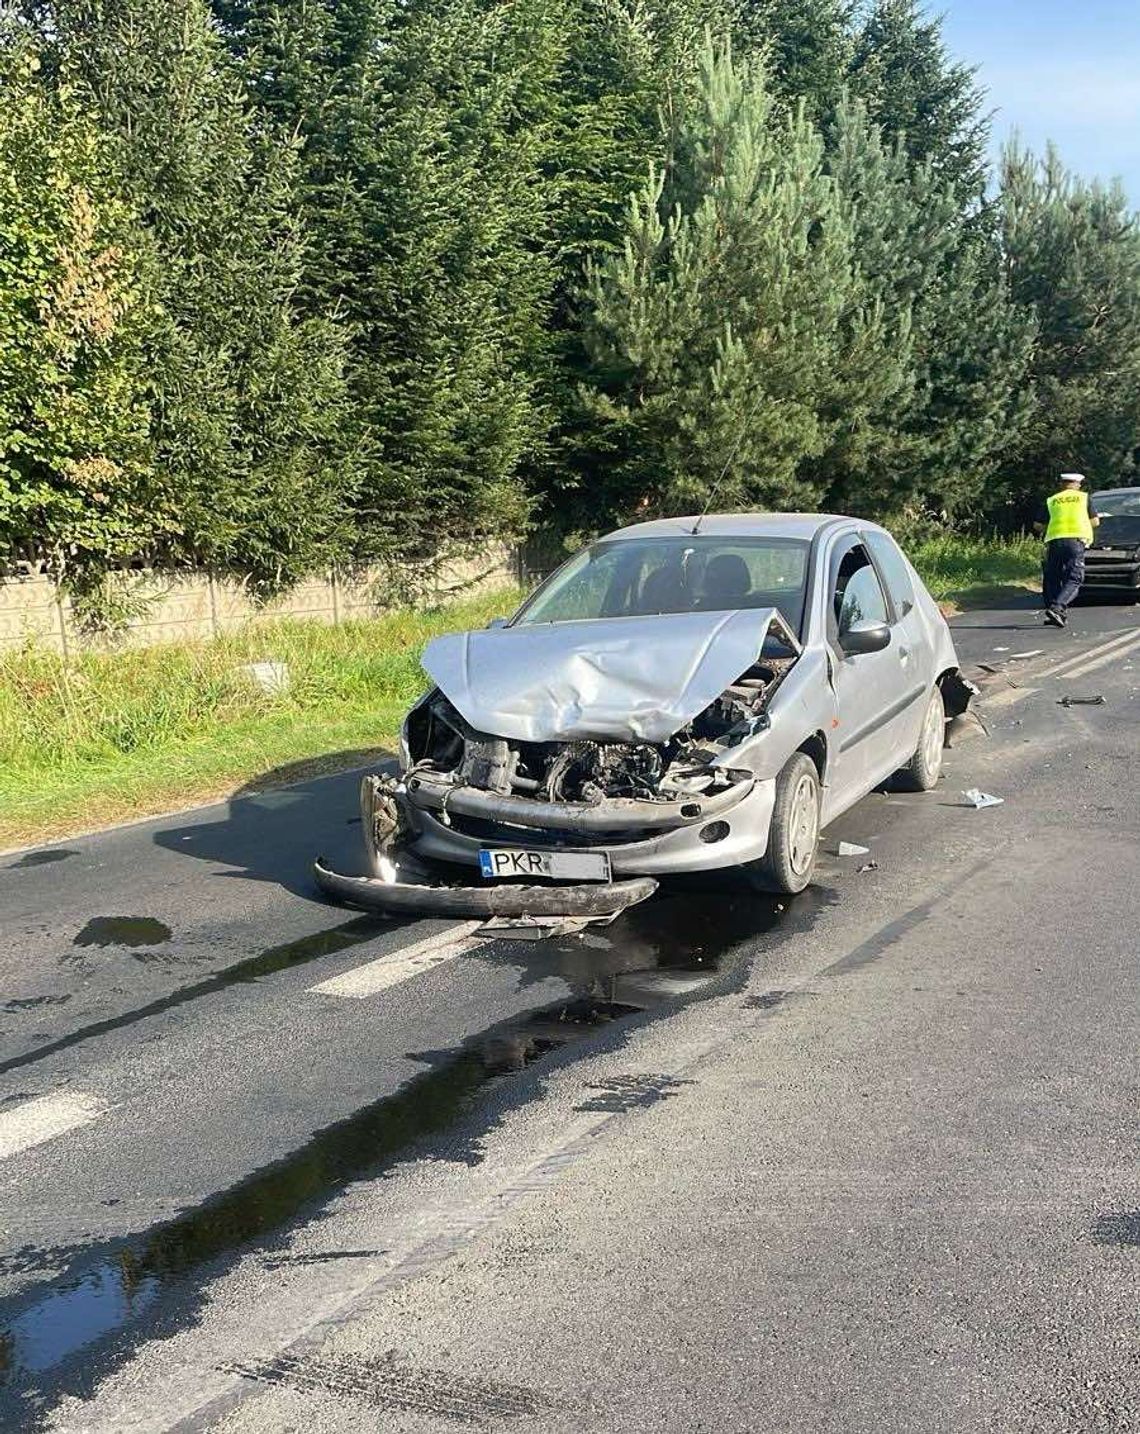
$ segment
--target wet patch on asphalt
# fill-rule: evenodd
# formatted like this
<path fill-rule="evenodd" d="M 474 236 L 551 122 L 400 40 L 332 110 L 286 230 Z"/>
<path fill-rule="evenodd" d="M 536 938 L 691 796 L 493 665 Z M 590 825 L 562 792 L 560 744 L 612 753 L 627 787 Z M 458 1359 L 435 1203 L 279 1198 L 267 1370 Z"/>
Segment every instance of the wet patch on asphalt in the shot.
<path fill-rule="evenodd" d="M 200 981 L 188 985 L 134 1010 L 81 1027 L 65 1036 L 0 1063 L 0 1074 L 29 1065 L 87 1040 L 124 1028 L 233 985 L 254 982 L 268 975 L 333 954 L 372 939 L 379 934 L 398 931 L 404 923 L 371 916 L 362 916 L 304 938 L 272 947 Z"/>
<path fill-rule="evenodd" d="M 171 928 L 155 918 L 134 916 L 103 916 L 92 918 L 75 937 L 72 944 L 77 947 L 98 947 L 121 946 L 132 948 L 157 945 L 172 940 Z"/>
<path fill-rule="evenodd" d="M 54 849 L 50 850 L 28 852 L 15 861 L 6 865 L 4 870 L 18 870 L 29 869 L 60 862 L 80 853 L 70 849 Z"/>
<path fill-rule="evenodd" d="M 1093 1239 L 1097 1244 L 1127 1247 L 1140 1247 L 1140 1209 L 1134 1211 L 1106 1213 L 1097 1217 L 1093 1226 Z"/>
<path fill-rule="evenodd" d="M 0 1256 L 0 1278 L 40 1272 L 52 1274 L 60 1271 L 82 1254 L 84 1246 L 78 1244 L 37 1246 L 25 1245 Z"/>
<path fill-rule="evenodd" d="M 176 1334 L 195 1319 L 208 1286 L 260 1242 L 285 1246 L 291 1228 L 314 1217 L 353 1180 L 375 1177 L 405 1159 L 438 1158 L 476 1163 L 482 1158 L 480 1122 L 472 1116 L 480 1094 L 546 1056 L 577 1046 L 566 1058 L 608 1046 L 607 1027 L 619 1044 L 629 1030 L 693 1000 L 741 989 L 747 977 L 747 945 L 778 926 L 784 940 L 810 923 L 819 907 L 834 899 L 826 889 L 811 889 L 795 902 L 761 895 L 738 882 L 710 892 L 707 878 L 696 891 L 681 884 L 585 935 L 536 942 L 498 938 L 475 958 L 518 969 L 520 989 L 560 976 L 572 991 L 570 997 L 502 1022 L 451 1050 L 413 1055 L 433 1067 L 400 1089 L 317 1133 L 305 1146 L 185 1213 L 140 1235 L 91 1247 L 48 1287 L 33 1288 L 0 1306 L 0 1425 L 8 1408 L 24 1418 L 50 1406 L 64 1391 L 82 1397 L 131 1355 L 138 1341 Z M 650 1072 L 598 1082 L 580 1109 L 623 1113 L 676 1096 L 685 1082 Z M 306 959 L 306 941 L 275 950 L 187 990 L 213 989 Z M 308 940 L 325 952 L 392 929 L 392 923 L 367 916 Z M 508 1098 L 508 1108 L 542 1094 L 535 1083 Z M 185 990 L 144 1010 L 165 1009 L 191 998 Z"/>

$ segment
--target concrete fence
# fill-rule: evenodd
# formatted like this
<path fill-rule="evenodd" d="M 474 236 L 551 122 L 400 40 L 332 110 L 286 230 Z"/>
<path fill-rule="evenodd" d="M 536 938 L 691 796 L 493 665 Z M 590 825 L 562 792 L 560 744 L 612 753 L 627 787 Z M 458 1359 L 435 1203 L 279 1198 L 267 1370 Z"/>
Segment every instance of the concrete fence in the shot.
<path fill-rule="evenodd" d="M 375 616 L 391 603 L 384 600 L 391 590 L 389 573 L 373 572 L 348 578 L 335 573 L 305 582 L 266 607 L 255 604 L 240 585 L 193 573 L 170 575 L 142 572 L 130 574 L 127 581 L 133 615 L 114 644 L 140 647 L 172 640 L 209 638 L 257 619 L 288 617 L 334 624 L 353 618 Z M 63 653 L 108 646 L 108 641 L 85 634 L 76 623 L 69 600 L 46 575 L 31 573 L 0 578 L 0 654 L 31 642 Z M 520 569 L 517 551 L 502 544 L 486 546 L 479 554 L 449 560 L 418 587 L 420 605 L 426 606 L 487 592 L 518 582 Z"/>

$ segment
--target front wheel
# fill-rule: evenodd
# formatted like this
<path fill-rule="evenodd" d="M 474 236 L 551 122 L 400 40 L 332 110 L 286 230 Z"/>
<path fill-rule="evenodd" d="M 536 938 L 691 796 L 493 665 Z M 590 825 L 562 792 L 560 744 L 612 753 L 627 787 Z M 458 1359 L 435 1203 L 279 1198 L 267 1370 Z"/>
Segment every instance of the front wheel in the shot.
<path fill-rule="evenodd" d="M 816 863 L 820 828 L 821 787 L 818 771 L 810 758 L 802 753 L 795 753 L 776 778 L 775 800 L 766 854 L 757 864 L 757 873 L 767 888 L 787 894 L 802 892 L 811 881 Z"/>
<path fill-rule="evenodd" d="M 945 740 L 945 706 L 940 688 L 936 685 L 932 692 L 924 718 L 917 748 L 910 760 L 900 771 L 898 775 L 902 784 L 908 789 L 918 791 L 930 791 L 937 785 L 942 771 Z"/>

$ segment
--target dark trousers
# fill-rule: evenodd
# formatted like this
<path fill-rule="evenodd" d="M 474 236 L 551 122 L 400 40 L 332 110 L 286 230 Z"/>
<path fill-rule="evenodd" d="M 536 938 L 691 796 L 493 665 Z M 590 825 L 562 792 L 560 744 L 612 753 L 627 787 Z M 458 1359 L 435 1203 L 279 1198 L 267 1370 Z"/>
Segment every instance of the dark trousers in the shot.
<path fill-rule="evenodd" d="M 1061 610 L 1068 608 L 1075 599 L 1084 580 L 1085 566 L 1085 543 L 1079 539 L 1061 538 L 1046 542 L 1043 578 L 1043 598 L 1046 607 Z"/>

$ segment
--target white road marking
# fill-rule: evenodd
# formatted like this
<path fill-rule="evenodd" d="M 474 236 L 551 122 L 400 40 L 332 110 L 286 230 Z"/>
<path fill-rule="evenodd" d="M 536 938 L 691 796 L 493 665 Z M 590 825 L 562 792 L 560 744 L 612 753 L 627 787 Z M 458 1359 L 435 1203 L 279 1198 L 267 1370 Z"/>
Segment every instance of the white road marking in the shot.
<path fill-rule="evenodd" d="M 311 994 L 327 995 L 357 999 L 367 998 L 457 957 L 479 943 L 473 939 L 483 922 L 469 920 L 419 942 L 391 953 L 309 988 Z"/>
<path fill-rule="evenodd" d="M 1063 676 L 1067 679 L 1079 678 L 1108 665 L 1122 658 L 1140 644 L 1140 634 L 1132 634 L 1129 641 L 1115 644 L 1111 651 L 1103 652 L 1098 656 L 1091 656 L 1090 659 L 1074 667 L 1070 666 L 1061 674 L 1053 674 Z"/>
<path fill-rule="evenodd" d="M 1034 676 L 1072 675 L 1071 669 L 1078 668 L 1091 661 L 1098 661 L 1103 656 L 1105 660 L 1109 660 L 1115 655 L 1135 642 L 1138 636 L 1135 630 L 1131 630 L 1117 636 L 1084 652 L 1073 655 L 1050 667 L 1046 668 Z"/>
<path fill-rule="evenodd" d="M 0 1114 L 0 1159 L 6 1158 L 96 1120 L 107 1108 L 106 1103 L 92 1096 L 77 1092 L 47 1095 L 29 1100 Z"/>
<path fill-rule="evenodd" d="M 1135 647 L 1140 645 L 1140 633 L 1129 632 L 1074 656 L 1032 675 L 1032 681 L 1038 682 L 1046 678 L 1064 679 L 1079 678 L 1123 658 Z M 984 710 L 1017 704 L 1027 697 L 1037 694 L 1042 689 L 1038 686 L 1020 684 L 996 692 L 984 694 Z"/>

